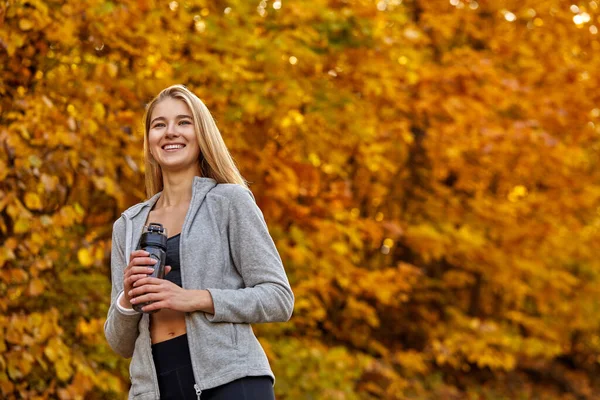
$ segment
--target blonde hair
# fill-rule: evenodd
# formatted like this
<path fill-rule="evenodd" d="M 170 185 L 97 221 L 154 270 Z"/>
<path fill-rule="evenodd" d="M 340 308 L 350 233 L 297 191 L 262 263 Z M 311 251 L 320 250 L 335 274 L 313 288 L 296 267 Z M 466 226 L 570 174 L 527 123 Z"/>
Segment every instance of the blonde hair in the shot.
<path fill-rule="evenodd" d="M 235 183 L 248 188 L 247 182 L 240 173 L 224 142 L 220 132 L 210 112 L 203 102 L 193 93 L 183 85 L 177 84 L 164 89 L 147 105 L 143 120 L 144 124 L 144 148 L 145 170 L 145 183 L 147 196 L 150 197 L 163 190 L 163 183 L 162 170 L 151 154 L 149 149 L 148 138 L 152 113 L 156 105 L 167 98 L 177 99 L 185 102 L 191 111 L 197 140 L 200 148 L 200 154 L 198 162 L 202 176 L 213 178 L 219 183 Z"/>

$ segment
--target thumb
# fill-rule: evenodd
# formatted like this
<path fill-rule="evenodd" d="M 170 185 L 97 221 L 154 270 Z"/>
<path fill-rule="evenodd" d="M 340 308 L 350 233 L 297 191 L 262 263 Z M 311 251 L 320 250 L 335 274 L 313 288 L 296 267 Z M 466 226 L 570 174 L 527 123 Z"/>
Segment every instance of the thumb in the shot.
<path fill-rule="evenodd" d="M 165 266 L 165 275 L 167 275 L 171 270 L 172 269 L 171 266 Z"/>

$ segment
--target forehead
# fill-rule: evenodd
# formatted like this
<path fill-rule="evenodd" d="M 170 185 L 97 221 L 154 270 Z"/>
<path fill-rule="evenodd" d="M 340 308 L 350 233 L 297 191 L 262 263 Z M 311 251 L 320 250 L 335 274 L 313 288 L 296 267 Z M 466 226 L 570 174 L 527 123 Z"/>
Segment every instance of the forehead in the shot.
<path fill-rule="evenodd" d="M 186 103 L 182 100 L 170 98 L 161 101 L 156 104 L 152 112 L 151 118 L 152 120 L 159 117 L 172 118 L 178 115 L 186 115 L 193 116 L 189 108 Z"/>

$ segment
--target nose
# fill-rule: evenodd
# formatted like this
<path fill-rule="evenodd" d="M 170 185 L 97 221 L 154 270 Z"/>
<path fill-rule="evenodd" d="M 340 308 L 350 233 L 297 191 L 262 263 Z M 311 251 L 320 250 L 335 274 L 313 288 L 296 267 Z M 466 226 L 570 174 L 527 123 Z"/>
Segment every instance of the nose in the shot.
<path fill-rule="evenodd" d="M 177 131 L 177 126 L 176 122 L 172 122 L 167 125 L 166 136 L 168 137 L 179 136 L 178 132 Z"/>

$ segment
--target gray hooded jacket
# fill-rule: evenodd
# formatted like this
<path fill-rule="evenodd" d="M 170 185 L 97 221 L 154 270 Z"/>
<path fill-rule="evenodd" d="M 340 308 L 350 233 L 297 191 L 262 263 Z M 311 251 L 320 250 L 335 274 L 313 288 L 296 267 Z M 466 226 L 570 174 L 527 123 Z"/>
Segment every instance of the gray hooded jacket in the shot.
<path fill-rule="evenodd" d="M 203 390 L 218 386 L 245 376 L 267 375 L 275 379 L 263 350 L 252 330 L 250 323 L 288 321 L 293 311 L 294 298 L 279 254 L 270 235 L 262 213 L 251 191 L 238 184 L 218 184 L 213 178 L 195 176 L 191 201 L 184 221 L 180 238 L 180 260 L 182 284 L 185 289 L 205 289 L 210 292 L 214 303 L 215 314 L 199 312 L 187 313 L 185 319 L 196 389 L 199 399 Z M 132 384 L 129 393 L 129 399 L 160 399 L 160 394 L 151 349 L 148 314 L 126 315 L 115 304 L 123 288 L 123 272 L 129 262 L 130 255 L 137 247 L 150 210 L 160 196 L 159 192 L 153 197 L 126 210 L 113 226 L 111 261 L 112 287 L 111 302 L 104 330 L 108 342 L 115 352 L 127 358 L 132 357 L 129 373 Z"/>

